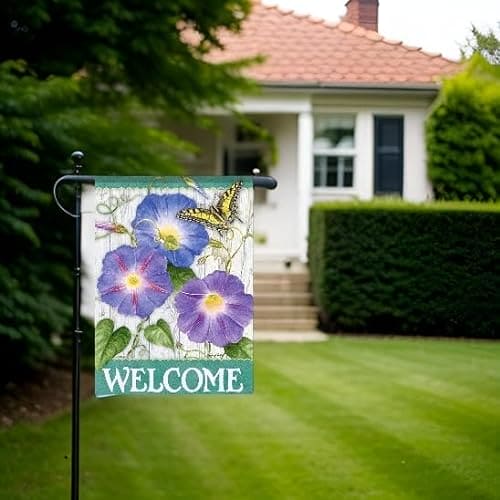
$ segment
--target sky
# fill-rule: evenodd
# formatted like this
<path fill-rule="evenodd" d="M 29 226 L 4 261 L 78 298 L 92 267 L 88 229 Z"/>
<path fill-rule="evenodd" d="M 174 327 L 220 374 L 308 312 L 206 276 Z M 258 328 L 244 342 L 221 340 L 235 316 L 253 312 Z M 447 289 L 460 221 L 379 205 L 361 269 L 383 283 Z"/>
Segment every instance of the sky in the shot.
<path fill-rule="evenodd" d="M 379 33 L 389 39 L 402 41 L 408 45 L 421 47 L 425 50 L 440 53 L 449 58 L 456 59 L 460 57 L 460 47 L 470 34 L 471 23 L 482 30 L 493 28 L 498 34 L 498 24 L 500 20 L 500 0 L 379 0 Z M 336 21 L 345 13 L 345 5 L 347 0 L 262 0 L 265 5 L 277 5 L 281 8 L 292 9 L 301 14 L 309 14 L 329 20 Z"/>

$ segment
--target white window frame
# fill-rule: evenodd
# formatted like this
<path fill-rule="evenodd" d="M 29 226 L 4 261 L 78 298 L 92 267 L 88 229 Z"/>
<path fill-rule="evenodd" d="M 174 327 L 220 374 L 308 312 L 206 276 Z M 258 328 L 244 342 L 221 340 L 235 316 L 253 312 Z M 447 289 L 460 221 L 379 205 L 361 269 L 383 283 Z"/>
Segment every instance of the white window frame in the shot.
<path fill-rule="evenodd" d="M 337 186 L 330 186 L 326 185 L 327 173 L 327 169 L 326 160 L 322 169 L 321 176 L 322 184 L 318 186 L 314 185 L 314 178 L 313 181 L 313 188 L 316 192 L 323 191 L 329 192 L 333 191 L 350 192 L 354 192 L 356 183 L 356 140 L 357 114 L 354 112 L 319 112 L 313 114 L 313 120 L 321 116 L 348 116 L 353 118 L 354 130 L 354 137 L 353 146 L 348 148 L 321 148 L 315 146 L 315 139 L 313 136 L 313 174 L 315 177 L 316 171 L 315 166 L 315 156 L 321 156 L 325 158 L 330 157 L 338 157 Z M 352 186 L 342 186 L 345 171 L 345 167 L 343 161 L 339 161 L 344 157 L 348 157 L 352 158 L 352 178 L 353 176 Z"/>

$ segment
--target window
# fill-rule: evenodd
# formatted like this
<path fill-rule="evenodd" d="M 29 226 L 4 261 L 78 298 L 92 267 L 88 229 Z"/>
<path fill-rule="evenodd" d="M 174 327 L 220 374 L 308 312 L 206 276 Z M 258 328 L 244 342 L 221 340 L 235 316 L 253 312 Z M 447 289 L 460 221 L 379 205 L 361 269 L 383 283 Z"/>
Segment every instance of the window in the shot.
<path fill-rule="evenodd" d="M 224 150 L 223 159 L 223 167 L 224 175 L 247 176 L 252 175 L 255 168 L 259 169 L 262 175 L 267 175 L 267 159 L 268 145 L 253 131 L 238 125 L 234 128 L 232 141 L 227 144 Z M 263 189 L 257 189 L 254 193 L 254 203 L 259 204 L 265 203 L 267 199 L 267 190 Z M 256 122 L 255 126 L 260 127 Z"/>
<path fill-rule="evenodd" d="M 259 168 L 262 174 L 266 174 L 266 165 L 265 161 L 266 149 L 266 144 L 254 133 L 240 126 L 237 126 L 234 133 L 235 137 L 233 142 L 226 147 L 224 154 L 224 175 L 252 175 L 253 168 Z"/>
<path fill-rule="evenodd" d="M 259 168 L 262 173 L 265 169 L 263 148 L 256 145 L 249 145 L 245 146 L 237 145 L 233 145 L 233 147 L 226 149 L 224 159 L 224 175 L 240 175 L 247 176 L 252 174 L 254 168 Z"/>
<path fill-rule="evenodd" d="M 350 188 L 354 186 L 355 132 L 355 115 L 316 115 L 314 122 L 314 142 L 313 146 L 314 160 L 314 187 L 327 187 Z"/>

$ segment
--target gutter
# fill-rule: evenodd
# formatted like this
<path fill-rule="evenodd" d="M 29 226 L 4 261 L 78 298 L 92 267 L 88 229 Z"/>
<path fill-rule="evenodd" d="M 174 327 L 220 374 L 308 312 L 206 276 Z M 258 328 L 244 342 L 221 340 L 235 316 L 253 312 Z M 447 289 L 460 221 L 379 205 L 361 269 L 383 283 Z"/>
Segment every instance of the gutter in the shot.
<path fill-rule="evenodd" d="M 394 91 L 415 93 L 416 92 L 436 94 L 440 89 L 441 85 L 437 83 L 425 83 L 421 84 L 415 83 L 398 83 L 394 84 L 386 83 L 333 83 L 311 82 L 258 82 L 265 90 L 305 91 L 318 93 L 322 93 L 333 90 L 350 93 L 355 92 L 366 93 L 367 91 L 374 92 Z"/>

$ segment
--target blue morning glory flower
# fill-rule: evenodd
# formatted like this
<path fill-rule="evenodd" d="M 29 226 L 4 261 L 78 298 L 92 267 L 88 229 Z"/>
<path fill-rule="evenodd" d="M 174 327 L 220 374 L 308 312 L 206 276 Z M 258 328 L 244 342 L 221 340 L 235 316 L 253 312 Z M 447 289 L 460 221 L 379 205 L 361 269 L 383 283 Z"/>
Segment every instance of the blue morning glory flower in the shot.
<path fill-rule="evenodd" d="M 182 194 L 160 195 L 149 193 L 137 207 L 135 219 L 132 224 L 139 245 L 147 245 L 156 249 L 164 255 L 171 264 L 177 267 L 188 267 L 193 263 L 195 256 L 200 255 L 210 240 L 206 230 L 200 223 L 179 219 L 175 216 L 180 210 L 196 207 L 196 201 Z"/>

